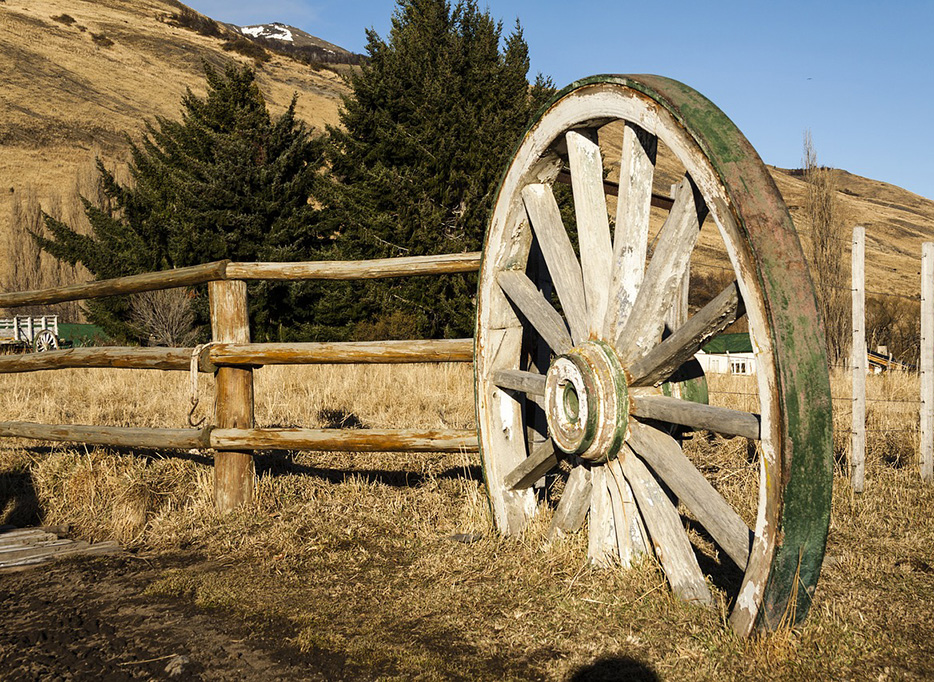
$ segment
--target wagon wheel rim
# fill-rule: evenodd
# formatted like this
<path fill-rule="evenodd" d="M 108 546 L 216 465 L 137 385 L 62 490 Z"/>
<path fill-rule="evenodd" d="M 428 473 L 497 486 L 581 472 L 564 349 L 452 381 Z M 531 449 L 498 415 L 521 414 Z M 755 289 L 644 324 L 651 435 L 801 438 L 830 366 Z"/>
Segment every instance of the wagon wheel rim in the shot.
<path fill-rule="evenodd" d="M 588 512 L 589 552 L 595 561 L 610 557 L 626 565 L 645 546 L 658 558 L 676 594 L 689 601 L 708 604 L 712 599 L 680 518 L 659 482 L 665 484 L 744 574 L 729 617 L 739 635 L 805 618 L 821 566 L 828 528 L 832 477 L 830 393 L 826 359 L 812 286 L 791 218 L 769 173 L 747 140 L 718 108 L 684 84 L 654 76 L 600 76 L 575 83 L 558 94 L 524 136 L 502 180 L 486 236 L 478 299 L 475 378 L 478 424 L 485 476 L 495 523 L 506 534 L 519 534 L 539 506 L 530 485 L 563 459 L 573 466 L 553 522 L 573 530 Z M 662 395 L 658 388 L 708 340 L 745 313 L 757 363 L 759 414 L 709 407 Z M 670 423 L 759 439 L 758 509 L 752 531 L 683 453 L 678 442 L 657 425 Z M 707 219 L 718 229 L 737 280 L 689 319 L 673 320 L 699 230 Z M 651 258 L 646 259 L 655 154 L 660 139 L 685 168 Z M 624 126 L 615 230 L 610 231 L 598 129 L 615 120 Z M 573 247 L 554 196 L 554 180 L 569 172 L 579 244 Z M 673 333 L 661 342 L 666 315 Z M 549 279 L 559 302 L 552 306 Z"/>
<path fill-rule="evenodd" d="M 53 332 L 47 329 L 40 330 L 34 339 L 34 347 L 36 352 L 44 352 L 52 350 L 57 350 L 59 347 L 58 341 Z"/>

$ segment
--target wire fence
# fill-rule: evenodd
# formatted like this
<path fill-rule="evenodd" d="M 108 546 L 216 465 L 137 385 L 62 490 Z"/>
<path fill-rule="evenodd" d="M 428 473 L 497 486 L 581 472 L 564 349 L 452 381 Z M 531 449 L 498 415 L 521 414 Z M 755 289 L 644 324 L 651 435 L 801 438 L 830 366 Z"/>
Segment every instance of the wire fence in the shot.
<path fill-rule="evenodd" d="M 881 374 L 868 374 L 863 406 L 858 409 L 866 415 L 861 431 L 866 434 L 888 435 L 901 434 L 914 444 L 921 433 L 922 405 L 918 367 L 902 364 L 908 357 L 899 359 L 889 355 L 886 370 Z M 848 442 L 848 437 L 859 427 L 852 421 L 859 398 L 853 394 L 852 366 L 835 362 L 830 368 L 833 389 L 831 393 L 835 438 Z M 829 286 L 829 288 L 855 295 L 857 287 L 861 287 L 863 296 L 880 302 L 878 310 L 892 309 L 897 303 L 885 304 L 886 300 L 907 301 L 918 308 L 906 310 L 914 318 L 907 321 L 908 328 L 920 328 L 921 285 L 917 293 L 903 291 L 883 291 L 868 288 L 855 280 L 848 286 Z M 710 386 L 711 403 L 728 404 L 749 411 L 758 411 L 758 391 L 730 387 L 721 382 L 713 381 Z M 699 272 L 714 270 L 735 275 L 732 267 L 695 253 L 699 258 L 692 258 L 692 266 Z M 909 266 L 898 271 L 892 269 L 894 273 L 913 278 L 918 277 L 921 284 L 922 268 Z M 836 238 L 847 245 L 845 260 L 850 261 L 850 254 L 857 238 L 855 229 L 853 238 Z M 909 352 L 914 354 L 912 362 L 917 361 L 921 342 L 915 341 L 919 345 Z M 878 337 L 874 332 L 868 342 L 877 343 Z M 866 260 L 872 261 L 872 254 L 866 251 Z M 903 306 L 900 314 L 905 315 L 906 311 Z M 868 320 L 863 320 L 864 329 Z"/>

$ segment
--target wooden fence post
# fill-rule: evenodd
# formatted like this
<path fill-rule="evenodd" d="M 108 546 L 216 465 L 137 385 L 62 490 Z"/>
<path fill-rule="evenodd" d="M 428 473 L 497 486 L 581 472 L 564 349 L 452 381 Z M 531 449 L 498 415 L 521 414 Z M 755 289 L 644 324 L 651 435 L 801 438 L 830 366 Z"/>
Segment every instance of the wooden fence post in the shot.
<path fill-rule="evenodd" d="M 865 469 L 866 423 L 866 392 L 867 350 L 865 334 L 865 228 L 858 226 L 853 228 L 852 245 L 852 328 L 853 332 L 851 353 L 852 377 L 852 424 L 850 457 L 851 481 L 853 492 L 862 493 L 864 489 Z"/>
<path fill-rule="evenodd" d="M 215 374 L 215 427 L 219 429 L 251 429 L 254 424 L 253 379 L 252 369 L 236 367 L 219 367 Z M 209 282 L 209 294 L 213 340 L 217 342 L 250 343 L 250 337 L 247 307 L 247 284 L 241 280 L 222 280 Z M 227 512 L 252 501 L 255 470 L 251 452 L 217 451 L 215 455 L 215 505 L 220 512 Z"/>
<path fill-rule="evenodd" d="M 921 439 L 920 462 L 920 472 L 922 480 L 929 482 L 934 481 L 934 242 L 924 242 L 922 249 L 921 316 L 921 404 L 920 425 Z"/>

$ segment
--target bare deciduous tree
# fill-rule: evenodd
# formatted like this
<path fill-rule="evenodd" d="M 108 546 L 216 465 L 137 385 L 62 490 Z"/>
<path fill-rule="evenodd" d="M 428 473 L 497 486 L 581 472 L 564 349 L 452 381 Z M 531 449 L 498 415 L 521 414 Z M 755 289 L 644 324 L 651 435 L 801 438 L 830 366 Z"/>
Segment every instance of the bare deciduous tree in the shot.
<path fill-rule="evenodd" d="M 41 251 L 32 234 L 46 235 L 42 206 L 34 187 L 29 186 L 14 193 L 9 223 L 4 246 L 7 268 L 2 277 L 3 291 L 20 291 L 40 289 L 74 283 L 80 279 L 75 268 Z M 62 321 L 78 321 L 81 309 L 76 301 L 49 306 L 30 306 L 8 311 L 12 315 L 59 315 Z M 46 213 L 60 214 L 62 204 L 57 196 L 47 201 Z"/>
<path fill-rule="evenodd" d="M 149 336 L 150 345 L 174 347 L 185 347 L 193 345 L 196 339 L 195 318 L 191 305 L 190 292 L 186 289 L 172 289 L 151 291 L 134 295 L 130 301 L 131 321 Z"/>
<path fill-rule="evenodd" d="M 835 180 L 832 169 L 818 165 L 816 153 L 810 131 L 805 131 L 803 170 L 807 188 L 805 203 L 805 216 L 810 226 L 808 243 L 810 254 L 810 271 L 814 283 L 818 306 L 825 326 L 828 354 L 831 362 L 836 363 L 848 358 L 850 342 L 850 304 L 844 248 L 845 239 L 840 219 Z"/>

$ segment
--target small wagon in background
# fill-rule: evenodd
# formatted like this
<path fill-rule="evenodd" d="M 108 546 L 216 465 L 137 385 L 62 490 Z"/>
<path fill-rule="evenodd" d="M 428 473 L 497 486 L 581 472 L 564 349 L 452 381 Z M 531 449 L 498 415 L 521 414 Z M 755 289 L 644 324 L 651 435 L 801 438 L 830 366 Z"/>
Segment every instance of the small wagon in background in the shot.
<path fill-rule="evenodd" d="M 59 338 L 58 319 L 57 315 L 35 317 L 29 316 L 15 316 L 11 318 L 0 319 L 0 347 L 4 352 L 10 349 L 14 351 L 27 351 L 32 350 L 39 352 L 58 349 L 60 345 Z"/>

